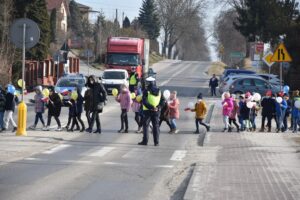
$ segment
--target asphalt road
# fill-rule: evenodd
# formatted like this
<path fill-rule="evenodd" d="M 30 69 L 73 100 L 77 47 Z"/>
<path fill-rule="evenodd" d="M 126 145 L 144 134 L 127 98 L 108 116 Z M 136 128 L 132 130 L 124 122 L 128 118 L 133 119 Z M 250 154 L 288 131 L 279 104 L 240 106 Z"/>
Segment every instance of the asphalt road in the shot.
<path fill-rule="evenodd" d="M 120 108 L 113 98 L 109 97 L 109 102 L 101 116 L 102 130 L 102 135 L 73 132 L 79 136 L 72 140 L 64 140 L 58 145 L 48 150 L 16 162 L 0 166 L 0 199 L 107 199 L 182 199 L 192 170 L 195 162 L 193 158 L 197 155 L 198 141 L 204 135 L 194 135 L 194 114 L 183 111 L 189 102 L 195 102 L 197 94 L 201 92 L 207 94 L 208 78 L 204 72 L 209 63 L 204 62 L 164 61 L 153 66 L 157 74 L 158 85 L 163 89 L 176 90 L 179 95 L 181 116 L 178 125 L 180 132 L 174 135 L 167 134 L 168 128 L 164 123 L 161 128 L 160 146 L 154 147 L 151 135 L 148 146 L 138 146 L 137 143 L 142 139 L 142 135 L 133 132 L 138 128 L 133 119 L 133 113 L 130 113 L 129 126 L 130 132 L 126 134 L 116 133 L 120 126 Z M 28 106 L 28 124 L 32 124 L 34 116 L 33 107 Z M 64 109 L 61 118 L 64 124 L 67 120 L 67 109 Z M 54 120 L 51 125 L 56 125 Z M 214 102 L 208 100 L 209 104 Z"/>

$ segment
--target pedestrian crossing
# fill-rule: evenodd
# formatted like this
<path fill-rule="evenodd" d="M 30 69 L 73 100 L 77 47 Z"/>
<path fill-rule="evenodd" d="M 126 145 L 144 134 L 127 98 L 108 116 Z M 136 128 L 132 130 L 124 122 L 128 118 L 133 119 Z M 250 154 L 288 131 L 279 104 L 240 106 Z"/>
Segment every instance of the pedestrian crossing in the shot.
<path fill-rule="evenodd" d="M 28 162 L 33 162 L 54 163 L 72 164 L 83 165 L 104 165 L 108 166 L 129 167 L 138 167 L 141 165 L 151 165 L 146 167 L 161 168 L 173 168 L 176 163 L 182 162 L 186 158 L 189 153 L 187 150 L 165 149 L 164 150 L 157 148 L 150 147 L 140 148 L 136 148 L 120 146 L 111 146 L 93 147 L 90 149 L 81 149 L 75 145 L 67 144 L 59 144 L 59 145 L 49 149 L 41 153 L 31 157 L 23 159 Z M 73 152 L 73 155 L 67 156 L 69 153 L 63 151 Z M 147 161 L 152 160 L 151 164 Z"/>

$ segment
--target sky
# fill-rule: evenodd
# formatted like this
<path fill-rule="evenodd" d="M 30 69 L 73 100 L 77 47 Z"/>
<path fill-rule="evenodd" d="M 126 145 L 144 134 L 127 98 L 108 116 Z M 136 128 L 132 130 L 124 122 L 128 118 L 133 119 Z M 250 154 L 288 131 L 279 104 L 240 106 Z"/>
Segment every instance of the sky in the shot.
<path fill-rule="evenodd" d="M 116 13 L 116 9 L 118 9 L 118 18 L 121 23 L 122 19 L 122 14 L 124 11 L 124 16 L 127 16 L 131 22 L 136 16 L 137 18 L 139 14 L 139 10 L 141 6 L 143 1 L 141 0 L 109 0 L 111 1 L 105 0 L 76 0 L 76 2 L 86 5 L 90 7 L 95 11 L 103 11 L 106 18 L 111 19 L 111 20 L 115 19 Z M 217 60 L 217 55 L 215 49 L 215 48 L 210 44 L 214 42 L 213 37 L 209 37 L 212 33 L 213 22 L 214 17 L 219 13 L 220 9 L 225 9 L 220 6 L 216 5 L 212 3 L 208 5 L 205 21 L 206 37 L 208 37 L 207 42 L 208 40 L 208 45 L 210 53 L 211 59 L 212 60 Z M 96 19 L 97 13 L 95 13 L 90 17 Z"/>

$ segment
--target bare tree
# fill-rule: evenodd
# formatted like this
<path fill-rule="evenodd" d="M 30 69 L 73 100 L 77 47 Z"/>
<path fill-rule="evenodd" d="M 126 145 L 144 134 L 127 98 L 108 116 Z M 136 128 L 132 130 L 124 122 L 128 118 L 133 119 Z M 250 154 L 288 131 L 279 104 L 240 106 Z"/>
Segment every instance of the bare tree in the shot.
<path fill-rule="evenodd" d="M 216 18 L 214 26 L 214 35 L 217 41 L 216 47 L 219 53 L 219 57 L 221 57 L 225 63 L 229 64 L 227 65 L 237 64 L 239 60 L 234 58 L 230 58 L 230 53 L 233 52 L 241 52 L 245 53 L 246 51 L 246 42 L 247 44 L 246 38 L 239 33 L 235 28 L 233 24 L 236 20 L 237 18 L 237 14 L 234 9 L 230 9 L 228 10 L 220 13 L 218 17 Z"/>
<path fill-rule="evenodd" d="M 204 1 L 198 0 L 157 0 L 157 5 L 163 32 L 164 35 L 163 40 L 163 48 L 162 53 L 165 57 L 167 55 L 170 59 L 172 56 L 172 52 L 174 47 L 181 37 L 187 32 L 193 29 L 191 22 L 195 18 L 201 14 L 201 9 L 205 6 Z"/>
<path fill-rule="evenodd" d="M 0 0 L 0 52 L 0 76 L 2 77 L 0 83 L 3 84 L 8 83 L 11 79 L 11 68 L 14 56 L 14 49 L 12 45 L 9 41 L 9 29 L 12 21 L 13 5 L 13 1 L 9 0 Z"/>

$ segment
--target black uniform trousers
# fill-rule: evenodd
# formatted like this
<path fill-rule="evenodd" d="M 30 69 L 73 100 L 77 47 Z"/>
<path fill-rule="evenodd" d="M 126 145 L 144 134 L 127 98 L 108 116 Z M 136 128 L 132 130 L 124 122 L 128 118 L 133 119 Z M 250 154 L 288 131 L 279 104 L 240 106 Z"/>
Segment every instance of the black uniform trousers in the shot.
<path fill-rule="evenodd" d="M 148 143 L 149 135 L 149 127 L 151 121 L 153 128 L 153 134 L 154 144 L 159 144 L 159 136 L 160 132 L 159 127 L 159 111 L 144 110 L 143 112 L 144 116 L 143 121 L 143 138 L 142 142 L 146 144 Z"/>

